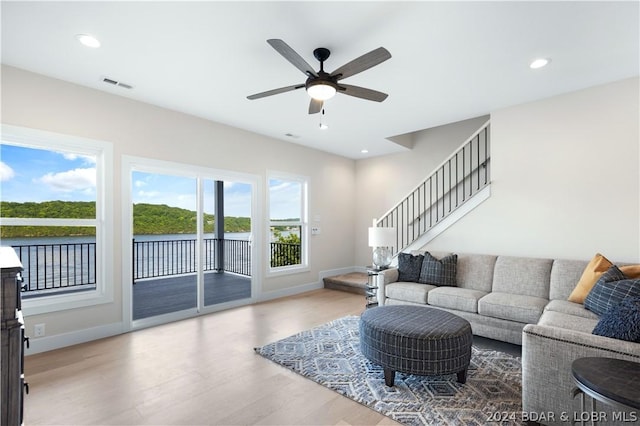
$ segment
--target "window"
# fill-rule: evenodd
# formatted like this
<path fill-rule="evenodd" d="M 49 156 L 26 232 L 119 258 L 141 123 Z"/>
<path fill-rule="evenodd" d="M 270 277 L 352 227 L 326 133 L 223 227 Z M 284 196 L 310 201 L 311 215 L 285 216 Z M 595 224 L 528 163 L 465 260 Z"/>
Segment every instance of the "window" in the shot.
<path fill-rule="evenodd" d="M 296 272 L 308 266 L 307 252 L 308 230 L 306 214 L 307 210 L 307 178 L 272 173 L 268 179 L 269 195 L 269 233 L 268 238 L 269 268 L 271 272 L 282 272 L 291 271 Z"/>
<path fill-rule="evenodd" d="M 110 277 L 112 244 L 109 236 L 112 232 L 111 216 L 111 200 L 106 196 L 109 179 L 105 170 L 112 170 L 112 147 L 107 143 L 11 126 L 3 125 L 0 149 L 0 163 L 1 217 L 0 234 L 3 246 L 13 246 L 23 265 L 23 304 L 26 314 L 36 314 L 108 302 L 113 298 L 112 281 Z"/>

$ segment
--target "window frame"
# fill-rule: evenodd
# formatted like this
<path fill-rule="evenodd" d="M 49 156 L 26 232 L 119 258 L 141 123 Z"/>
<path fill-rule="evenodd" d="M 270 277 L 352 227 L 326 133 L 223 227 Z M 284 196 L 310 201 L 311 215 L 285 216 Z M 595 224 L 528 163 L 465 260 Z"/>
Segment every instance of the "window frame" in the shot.
<path fill-rule="evenodd" d="M 95 227 L 96 233 L 96 285 L 95 289 L 59 294 L 46 294 L 36 297 L 23 299 L 22 306 L 25 315 L 36 315 L 114 302 L 113 263 L 113 154 L 113 145 L 108 142 L 28 128 L 2 124 L 2 138 L 1 143 L 21 147 L 66 152 L 82 155 L 88 155 L 96 157 L 96 217 L 92 219 L 30 218 L 2 218 L 3 225 L 12 226 L 86 226 Z"/>
<path fill-rule="evenodd" d="M 266 236 L 265 234 L 266 259 L 265 263 L 267 271 L 267 276 L 277 276 L 310 271 L 309 260 L 309 241 L 308 198 L 309 178 L 305 176 L 276 171 L 268 171 L 266 178 L 266 196 L 267 200 L 266 205 Z M 271 238 L 271 226 L 282 226 L 280 225 L 300 226 L 301 254 L 301 264 L 273 267 L 271 265 L 271 252 L 270 248 Z M 271 193 L 270 182 L 275 179 L 294 182 L 300 184 L 301 189 L 300 200 L 300 221 L 292 221 L 284 222 L 282 221 L 272 222 L 271 215 Z"/>

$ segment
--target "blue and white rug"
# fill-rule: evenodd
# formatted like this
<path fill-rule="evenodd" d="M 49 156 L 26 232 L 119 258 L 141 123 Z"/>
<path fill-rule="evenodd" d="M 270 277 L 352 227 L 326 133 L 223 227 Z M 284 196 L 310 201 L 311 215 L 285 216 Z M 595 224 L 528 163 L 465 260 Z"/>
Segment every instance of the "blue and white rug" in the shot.
<path fill-rule="evenodd" d="M 520 425 L 521 405 L 521 359 L 501 352 L 473 348 L 471 363 L 466 384 L 457 383 L 455 374 L 429 377 L 397 373 L 394 387 L 387 387 L 384 383 L 383 368 L 370 363 L 361 353 L 359 347 L 359 316 L 348 316 L 255 349 L 257 353 L 275 362 L 405 425 Z"/>

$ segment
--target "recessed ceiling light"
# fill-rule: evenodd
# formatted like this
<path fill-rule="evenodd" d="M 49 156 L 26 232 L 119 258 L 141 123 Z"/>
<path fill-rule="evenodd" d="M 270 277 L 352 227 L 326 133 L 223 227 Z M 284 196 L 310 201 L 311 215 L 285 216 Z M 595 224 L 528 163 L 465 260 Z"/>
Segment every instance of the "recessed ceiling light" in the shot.
<path fill-rule="evenodd" d="M 365 154 L 369 152 L 368 149 L 363 149 L 362 148 L 361 153 Z"/>
<path fill-rule="evenodd" d="M 87 34 L 78 34 L 77 33 L 76 38 L 79 42 L 85 46 L 93 48 L 98 48 L 101 44 L 99 40 L 92 36 Z"/>
<path fill-rule="evenodd" d="M 550 59 L 546 58 L 539 58 L 537 59 L 536 59 L 530 63 L 530 68 L 533 69 L 538 69 L 543 67 L 547 65 L 550 61 Z"/>

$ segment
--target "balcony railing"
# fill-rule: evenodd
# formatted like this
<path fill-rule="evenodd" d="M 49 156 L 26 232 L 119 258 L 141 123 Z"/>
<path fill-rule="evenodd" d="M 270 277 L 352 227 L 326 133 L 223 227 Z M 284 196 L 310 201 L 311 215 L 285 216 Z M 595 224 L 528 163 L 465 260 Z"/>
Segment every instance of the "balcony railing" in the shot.
<path fill-rule="evenodd" d="M 96 286 L 96 244 L 92 242 L 74 243 L 19 245 L 13 246 L 23 265 L 23 291 L 30 294 L 86 289 Z M 197 272 L 196 239 L 182 239 L 180 240 L 132 241 L 133 283 L 137 280 L 193 273 Z M 251 276 L 251 249 L 249 240 L 219 239 L 204 239 L 203 271 L 222 271 Z M 293 265 L 301 262 L 301 244 L 270 242 L 271 267 L 276 267 Z M 224 257 L 219 256 L 219 250 L 224 250 Z M 219 264 L 222 257 L 224 265 Z"/>
<path fill-rule="evenodd" d="M 28 292 L 62 290 L 69 290 L 96 285 L 96 244 L 91 242 L 82 243 L 19 245 L 13 246 L 24 268 L 22 274 L 24 291 Z"/>
<path fill-rule="evenodd" d="M 197 272 L 196 239 L 145 241 L 136 241 L 134 238 L 132 255 L 133 269 L 133 282 L 140 279 L 177 275 Z M 224 239 L 204 239 L 203 271 L 220 271 L 231 272 L 247 276 L 251 276 L 251 254 L 250 241 L 246 240 Z M 224 256 L 224 265 L 220 264 L 219 250 L 223 250 Z"/>
<path fill-rule="evenodd" d="M 290 243 L 270 242 L 270 261 L 271 267 L 278 267 L 294 265 L 301 263 L 301 245 L 298 243 Z"/>

